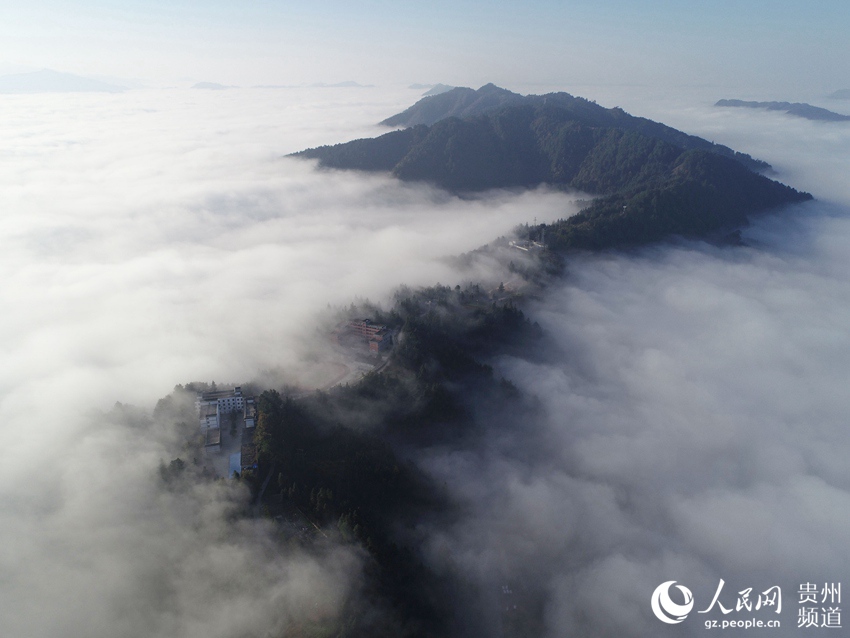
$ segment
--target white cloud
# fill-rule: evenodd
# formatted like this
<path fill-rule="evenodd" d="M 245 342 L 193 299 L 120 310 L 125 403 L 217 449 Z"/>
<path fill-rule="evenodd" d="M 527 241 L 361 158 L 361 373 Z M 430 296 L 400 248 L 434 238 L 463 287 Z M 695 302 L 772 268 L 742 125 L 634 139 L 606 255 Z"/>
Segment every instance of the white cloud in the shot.
<path fill-rule="evenodd" d="M 739 591 L 752 586 L 754 594 L 779 584 L 785 595 L 781 635 L 796 635 L 797 587 L 804 582 L 839 582 L 849 567 L 843 542 L 850 533 L 847 478 L 843 461 L 850 452 L 846 425 L 850 396 L 845 389 L 850 346 L 846 245 L 850 244 L 850 197 L 828 179 L 848 171 L 847 153 L 834 145 L 847 134 L 785 121 L 783 138 L 773 138 L 774 117 L 756 120 L 746 113 L 724 130 L 722 141 L 734 145 L 735 133 L 748 127 L 749 151 L 793 169 L 796 186 L 827 191 L 830 202 L 813 202 L 756 219 L 743 235 L 750 247 L 715 247 L 696 242 L 650 247 L 630 255 L 616 253 L 571 259 L 566 280 L 530 311 L 557 345 L 558 355 L 499 358 L 497 368 L 527 393 L 540 397 L 545 414 L 507 415 L 479 449 L 460 456 L 434 451 L 426 464 L 469 505 L 471 515 L 453 528 L 434 535 L 434 557 L 449 555 L 487 583 L 509 581 L 538 591 L 545 597 L 549 635 L 642 636 L 657 634 L 661 625 L 650 613 L 649 596 L 659 583 L 673 579 L 693 589 L 697 609 L 707 608 L 721 577 L 727 584 L 720 602 L 734 606 Z M 695 615 L 677 628 L 677 635 L 701 635 L 704 618 Z M 808 144 L 807 158 L 821 157 L 818 164 L 793 165 L 798 149 Z M 713 114 L 695 108 L 691 129 L 703 126 Z"/>
<path fill-rule="evenodd" d="M 378 133 L 371 124 L 408 105 L 408 90 L 138 91 L 116 96 L 12 96 L 0 103 L 0 128 L 6 143 L 0 154 L 0 289 L 3 368 L 0 372 L 0 480 L 2 552 L 3 624 L 11 635 L 231 635 L 235 631 L 282 631 L 316 597 L 334 611 L 357 584 L 359 557 L 353 553 L 275 555 L 258 522 L 228 523 L 225 514 L 245 501 L 219 488 L 166 495 L 155 488 L 157 462 L 170 451 L 165 434 L 143 436 L 113 415 L 93 417 L 86 412 L 119 401 L 149 404 L 177 383 L 194 379 L 243 380 L 275 365 L 297 365 L 324 305 L 362 296 L 383 299 L 400 283 L 454 283 L 461 278 L 442 258 L 476 247 L 523 221 L 555 219 L 571 208 L 566 196 L 543 191 L 460 201 L 423 185 L 402 185 L 380 175 L 323 172 L 280 156 L 302 148 Z M 699 608 L 722 576 L 732 587 L 782 585 L 787 597 L 800 580 L 839 580 L 848 567 L 841 546 L 850 529 L 846 513 L 848 307 L 847 143 L 845 130 L 691 106 L 674 116 L 670 105 L 642 101 L 660 119 L 772 161 L 790 183 L 828 199 L 758 220 L 746 233 L 750 248 L 718 248 L 689 243 L 572 261 L 568 279 L 532 312 L 561 348 L 563 360 L 501 359 L 498 368 L 543 402 L 546 417 L 495 431 L 483 449 L 430 453 L 426 465 L 472 505 L 475 516 L 450 529 L 433 530 L 432 552 L 465 566 L 485 584 L 530 575 L 547 596 L 545 615 L 553 636 L 575 631 L 600 635 L 648 635 L 658 631 L 647 601 L 656 584 L 674 578 L 693 587 Z M 683 631 L 697 634 L 703 627 L 692 621 Z M 788 611 L 784 631 L 794 634 Z"/>
<path fill-rule="evenodd" d="M 310 163 L 281 157 L 302 148 L 381 132 L 372 124 L 408 105 L 410 91 L 303 89 L 294 90 L 136 91 L 120 95 L 9 96 L 0 103 L 3 148 L 0 154 L 0 290 L 3 367 L 0 373 L 0 428 L 5 442 L 0 451 L 0 534 L 3 538 L 0 622 L 8 635 L 184 636 L 282 633 L 290 624 L 337 611 L 358 582 L 359 558 L 354 552 L 329 549 L 326 556 L 289 551 L 284 555 L 267 541 L 265 525 L 250 520 L 234 524 L 226 513 L 242 506 L 246 495 L 214 487 L 167 495 L 157 488 L 157 464 L 178 455 L 165 435 L 141 434 L 112 415 L 91 416 L 118 400 L 149 407 L 176 384 L 193 380 L 243 381 L 279 365 L 295 368 L 303 352 L 323 341 L 314 324 L 326 304 L 345 304 L 360 295 L 383 301 L 401 283 L 453 282 L 458 276 L 443 258 L 473 249 L 529 218 L 554 219 L 572 207 L 567 197 L 556 193 L 496 194 L 465 202 L 421 185 L 401 185 L 384 176 L 316 171 Z"/>

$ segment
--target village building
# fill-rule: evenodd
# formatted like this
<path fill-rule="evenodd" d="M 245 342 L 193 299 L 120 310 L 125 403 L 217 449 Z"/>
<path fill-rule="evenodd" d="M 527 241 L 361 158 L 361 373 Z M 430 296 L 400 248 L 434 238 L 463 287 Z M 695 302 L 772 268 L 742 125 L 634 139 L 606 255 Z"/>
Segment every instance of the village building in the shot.
<path fill-rule="evenodd" d="M 217 427 L 204 430 L 204 447 L 206 452 L 219 452 L 221 447 L 221 430 Z"/>
<path fill-rule="evenodd" d="M 374 323 L 368 319 L 350 321 L 346 326 L 346 330 L 342 334 L 356 334 L 363 338 L 366 342 L 371 352 L 381 352 L 392 346 L 392 332 L 384 325 Z"/>
<path fill-rule="evenodd" d="M 220 418 L 219 409 L 217 404 L 201 404 L 199 408 L 200 429 L 205 430 L 211 428 L 220 428 Z"/>
<path fill-rule="evenodd" d="M 238 386 L 231 390 L 213 391 L 201 393 L 196 400 L 196 406 L 198 410 L 201 430 L 221 426 L 221 415 L 244 410 L 245 400 L 242 394 L 241 387 Z"/>

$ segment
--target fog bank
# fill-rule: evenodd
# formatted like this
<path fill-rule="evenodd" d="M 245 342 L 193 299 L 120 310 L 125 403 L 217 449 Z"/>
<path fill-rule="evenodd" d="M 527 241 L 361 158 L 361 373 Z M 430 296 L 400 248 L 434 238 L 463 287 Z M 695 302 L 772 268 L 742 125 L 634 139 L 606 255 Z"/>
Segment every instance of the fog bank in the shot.
<path fill-rule="evenodd" d="M 237 523 L 248 495 L 221 485 L 171 492 L 163 487 L 157 467 L 183 453 L 171 421 L 128 423 L 123 409 L 108 411 L 116 401 L 138 405 L 143 413 L 178 383 L 200 380 L 236 383 L 262 377 L 270 367 L 294 370 L 327 341 L 315 324 L 329 304 L 343 305 L 360 296 L 384 301 L 398 284 L 457 283 L 480 272 L 455 273 L 444 258 L 471 250 L 529 219 L 551 220 L 575 209 L 566 196 L 543 191 L 521 194 L 497 193 L 463 201 L 422 185 L 401 185 L 386 176 L 320 172 L 311 164 L 282 157 L 301 148 L 378 133 L 373 124 L 408 105 L 409 90 L 324 89 L 207 91 L 135 91 L 119 95 L 7 96 L 0 103 L 0 210 L 0 282 L 3 366 L 0 372 L 0 425 L 5 443 L 0 449 L 0 532 L 3 538 L 0 624 L 10 636 L 217 636 L 282 634 L 290 628 L 331 618 L 357 593 L 361 560 L 355 551 L 329 548 L 321 553 L 281 548 L 269 527 L 250 519 Z"/>
<path fill-rule="evenodd" d="M 2 570 L 0 623 L 10 635 L 169 636 L 278 634 L 332 617 L 357 594 L 362 564 L 356 550 L 282 548 L 266 524 L 243 517 L 246 495 L 227 486 L 163 486 L 157 467 L 180 453 L 172 422 L 144 417 L 156 398 L 189 380 L 244 381 L 279 367 L 295 370 L 322 345 L 315 323 L 328 304 L 346 304 L 357 296 L 385 301 L 398 284 L 451 284 L 492 274 L 486 266 L 460 273 L 443 258 L 473 249 L 523 222 L 553 220 L 576 209 L 568 196 L 551 192 L 493 193 L 463 201 L 423 185 L 400 184 L 385 176 L 317 171 L 313 165 L 281 157 L 297 149 L 379 133 L 372 124 L 410 104 L 407 89 L 139 91 L 113 96 L 14 96 L 0 102 L 0 128 L 6 142 L 0 157 L 2 347 L 5 364 L 0 372 L 0 459 Z M 701 610 L 723 577 L 732 603 L 737 590 L 780 585 L 789 597 L 800 582 L 840 581 L 848 566 L 842 547 L 849 533 L 847 455 L 848 266 L 847 130 L 760 113 L 714 111 L 697 97 L 661 104 L 622 89 L 612 97 L 632 101 L 653 117 L 772 162 L 780 180 L 815 193 L 819 201 L 758 218 L 743 234 L 748 247 L 718 247 L 682 241 L 635 252 L 576 257 L 545 300 L 526 309 L 553 340 L 549 359 L 508 357 L 494 361 L 497 371 L 540 400 L 543 416 L 494 422 L 491 436 L 477 449 L 428 451 L 421 463 L 467 507 L 469 516 L 450 528 L 433 529 L 425 550 L 433 565 L 458 565 L 479 585 L 482 614 L 498 608 L 502 584 L 540 593 L 547 635 L 654 636 L 659 628 L 648 601 L 657 584 L 674 579 L 691 587 Z M 779 635 L 795 635 L 794 598 L 788 598 Z M 704 631 L 696 616 L 672 631 L 685 636 Z M 141 405 L 142 411 L 110 407 L 116 401 Z"/>
<path fill-rule="evenodd" d="M 783 621 L 774 635 L 797 635 L 798 589 L 802 583 L 839 583 L 850 567 L 843 544 L 850 533 L 850 484 L 844 462 L 850 450 L 847 434 L 850 289 L 846 276 L 850 265 L 850 196 L 832 179 L 850 168 L 843 140 L 848 132 L 783 122 L 783 137 L 773 137 L 777 122 L 771 115 L 758 122 L 746 113 L 721 130 L 718 140 L 792 170 L 777 176 L 827 199 L 757 217 L 743 235 L 746 247 L 722 247 L 682 240 L 633 252 L 573 257 L 566 280 L 528 310 L 553 341 L 557 354 L 546 358 L 503 357 L 495 362 L 498 371 L 541 402 L 545 416 L 522 415 L 491 423 L 493 435 L 478 450 L 434 450 L 426 461 L 433 474 L 453 487 L 470 515 L 455 528 L 436 532 L 430 549 L 435 564 L 458 563 L 480 583 L 497 633 L 501 605 L 529 604 L 523 593 L 534 592 L 544 601 L 546 635 L 649 636 L 664 630 L 676 635 L 702 635 L 704 619 L 750 618 L 753 614 L 696 614 L 709 606 L 721 578 L 727 583 L 719 601 L 733 609 L 740 591 L 752 586 L 752 600 L 774 584 L 785 594 L 781 616 L 763 612 L 755 617 Z M 696 602 L 693 613 L 680 625 L 669 629 L 653 616 L 649 602 L 654 588 L 670 579 L 691 588 Z M 715 115 L 694 106 L 690 130 L 703 128 Z M 804 162 L 795 165 L 801 147 L 808 147 Z M 501 595 L 504 582 L 517 594 Z M 749 131 L 737 144 L 736 131 Z"/>

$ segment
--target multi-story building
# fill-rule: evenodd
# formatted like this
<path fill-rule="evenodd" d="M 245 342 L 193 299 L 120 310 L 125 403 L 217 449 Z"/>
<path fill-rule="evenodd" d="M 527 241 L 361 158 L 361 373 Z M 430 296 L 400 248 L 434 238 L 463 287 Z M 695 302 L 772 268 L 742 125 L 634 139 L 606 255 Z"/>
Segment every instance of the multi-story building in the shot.
<path fill-rule="evenodd" d="M 221 415 L 243 410 L 245 405 L 245 401 L 240 387 L 238 386 L 231 390 L 214 391 L 201 393 L 196 401 L 196 407 L 199 412 L 200 426 L 203 430 L 212 427 L 220 427 L 221 421 Z"/>
<path fill-rule="evenodd" d="M 213 391 L 201 393 L 195 404 L 208 403 L 216 403 L 219 407 L 221 414 L 242 410 L 244 406 L 244 399 L 240 386 L 236 386 L 233 390 L 227 390 Z"/>
<path fill-rule="evenodd" d="M 220 417 L 218 405 L 215 403 L 210 404 L 204 403 L 199 406 L 199 411 L 200 427 L 205 430 L 211 428 L 216 428 L 220 427 Z"/>
<path fill-rule="evenodd" d="M 216 427 L 207 429 L 204 432 L 204 443 L 205 449 L 209 452 L 220 452 L 221 436 L 221 429 Z"/>
<path fill-rule="evenodd" d="M 348 331 L 352 332 L 361 336 L 368 342 L 369 350 L 373 352 L 383 351 L 392 345 L 392 333 L 386 326 L 374 323 L 368 319 L 350 321 L 347 326 Z"/>

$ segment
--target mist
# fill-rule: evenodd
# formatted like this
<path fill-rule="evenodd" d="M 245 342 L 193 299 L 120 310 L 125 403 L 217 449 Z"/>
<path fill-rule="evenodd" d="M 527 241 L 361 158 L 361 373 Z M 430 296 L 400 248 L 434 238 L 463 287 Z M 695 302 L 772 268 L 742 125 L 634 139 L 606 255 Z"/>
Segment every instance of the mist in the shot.
<path fill-rule="evenodd" d="M 797 635 L 798 589 L 802 583 L 838 583 L 850 567 L 843 544 L 849 533 L 846 416 L 850 407 L 846 369 L 850 353 L 848 263 L 850 195 L 846 190 L 849 127 L 814 126 L 785 117 L 717 114 L 693 101 L 675 125 L 715 140 L 774 163 L 779 180 L 813 191 L 821 200 L 756 217 L 742 235 L 746 246 L 724 247 L 681 240 L 633 251 L 570 258 L 566 278 L 526 312 L 541 324 L 555 354 L 502 357 L 493 362 L 497 371 L 539 401 L 540 409 L 502 417 L 485 412 L 491 435 L 475 450 L 432 450 L 423 462 L 438 479 L 452 486 L 468 514 L 455 528 L 435 531 L 429 548 L 435 564 L 462 570 L 478 582 L 491 634 L 499 635 L 504 605 L 528 606 L 530 591 L 542 601 L 546 635 L 656 636 L 662 626 L 649 609 L 650 596 L 659 583 L 674 580 L 691 588 L 697 605 L 684 623 L 667 630 L 676 635 L 702 635 L 704 619 L 729 619 L 716 609 L 703 617 L 722 578 L 726 583 L 719 602 L 733 609 L 740 591 L 752 586 L 752 596 L 778 584 L 784 594 L 782 615 L 762 612 L 762 619 L 782 618 L 773 635 Z M 654 108 L 667 113 L 669 103 Z"/>
<path fill-rule="evenodd" d="M 231 91 L 153 90 L 114 95 L 8 96 L 0 103 L 2 137 L 0 209 L 3 368 L 0 372 L 0 422 L 5 441 L 0 468 L 2 569 L 0 625 L 8 636 L 202 636 L 280 635 L 308 623 L 332 619 L 357 596 L 363 559 L 355 549 L 330 546 L 309 551 L 280 544 L 273 526 L 250 515 L 247 490 L 221 483 L 165 489 L 157 467 L 184 453 L 172 420 L 150 417 L 155 402 L 179 384 L 197 380 L 237 383 L 268 380 L 270 370 L 284 370 L 296 383 L 323 354 L 328 306 L 342 306 L 363 298 L 385 302 L 399 284 L 457 283 L 487 275 L 485 263 L 459 273 L 447 258 L 474 249 L 534 217 L 547 222 L 577 209 L 571 198 L 555 192 L 492 193 L 464 201 L 424 185 L 402 185 L 386 176 L 327 172 L 283 155 L 303 148 L 379 133 L 374 123 L 410 104 L 410 90 L 256 90 Z M 316 388 L 330 381 L 312 374 Z"/>
<path fill-rule="evenodd" d="M 330 306 L 344 306 L 360 298 L 387 303 L 397 285 L 453 284 L 505 276 L 495 264 L 479 261 L 463 272 L 448 257 L 473 249 L 525 222 L 554 220 L 577 210 L 574 196 L 542 190 L 459 199 L 426 185 L 401 184 L 386 176 L 326 171 L 282 156 L 302 148 L 379 134 L 374 124 L 416 99 L 408 89 L 317 89 L 197 91 L 175 89 L 102 96 L 11 96 L 0 102 L 0 128 L 6 141 L 0 159 L 2 345 L 5 364 L 0 372 L 0 427 L 5 435 L 0 468 L 2 597 L 0 623 L 11 636 L 219 636 L 280 634 L 336 614 L 358 595 L 364 559 L 356 549 L 327 545 L 308 551 L 279 544 L 273 526 L 249 515 L 247 493 L 232 484 L 162 486 L 157 467 L 181 453 L 172 422 L 150 416 L 155 401 L 188 380 L 238 382 L 268 378 L 272 369 L 302 380 L 324 356 L 322 324 Z M 795 634 L 796 588 L 801 582 L 838 582 L 849 567 L 842 546 L 849 533 L 844 420 L 850 401 L 846 388 L 848 271 L 848 127 L 796 121 L 777 114 L 712 110 L 702 92 L 666 101 L 630 90 L 607 88 L 612 103 L 770 161 L 783 182 L 813 192 L 819 201 L 758 217 L 744 232 L 744 247 L 720 247 L 681 240 L 637 251 L 572 258 L 565 278 L 524 311 L 542 326 L 552 348 L 548 357 L 502 357 L 490 363 L 540 406 L 529 414 L 494 417 L 490 436 L 472 449 L 430 449 L 414 459 L 467 510 L 452 526 L 429 528 L 423 555 L 436 570 L 460 568 L 477 588 L 470 596 L 494 636 L 502 584 L 540 594 L 545 635 L 656 635 L 659 625 L 648 604 L 656 585 L 673 579 L 688 585 L 703 610 L 723 577 L 725 606 L 744 588 L 783 587 L 782 636 Z M 691 617 L 672 632 L 690 636 L 704 629 Z"/>

